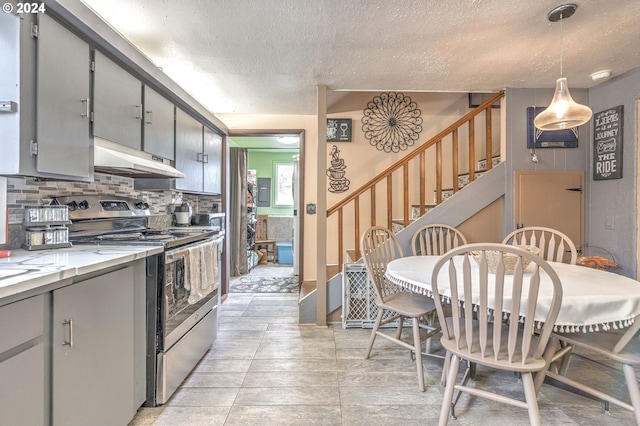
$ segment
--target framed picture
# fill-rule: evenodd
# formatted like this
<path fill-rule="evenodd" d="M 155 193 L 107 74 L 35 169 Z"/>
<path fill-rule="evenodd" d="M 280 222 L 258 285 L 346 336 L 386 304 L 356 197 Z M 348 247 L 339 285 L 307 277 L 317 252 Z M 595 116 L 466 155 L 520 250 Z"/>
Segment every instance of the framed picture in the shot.
<path fill-rule="evenodd" d="M 546 108 L 544 107 L 527 107 L 527 148 L 574 148 L 578 147 L 578 131 L 577 127 L 562 130 L 544 131 L 537 129 L 534 125 L 534 118 Z"/>
<path fill-rule="evenodd" d="M 327 134 L 326 138 L 327 142 L 352 142 L 352 119 L 327 119 Z"/>

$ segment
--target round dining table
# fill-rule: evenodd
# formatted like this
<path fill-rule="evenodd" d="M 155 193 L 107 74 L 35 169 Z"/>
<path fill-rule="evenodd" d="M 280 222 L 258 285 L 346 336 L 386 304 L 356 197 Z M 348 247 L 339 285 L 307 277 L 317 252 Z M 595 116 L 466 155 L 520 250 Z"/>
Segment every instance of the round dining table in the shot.
<path fill-rule="evenodd" d="M 553 330 L 560 332 L 594 332 L 604 330 L 627 328 L 640 313 L 640 282 L 636 280 L 611 272 L 581 266 L 555 262 L 549 262 L 560 279 L 563 291 L 562 305 Z M 431 279 L 433 268 L 440 256 L 408 256 L 391 261 L 387 266 L 386 278 L 397 285 L 415 292 L 432 296 Z M 545 289 L 551 289 L 551 281 L 546 273 L 541 270 L 541 280 L 539 300 L 551 300 L 551 296 L 545 294 Z M 448 279 L 446 268 L 441 268 L 439 282 L 446 283 Z M 461 268 L 463 256 L 454 259 L 457 268 Z M 474 260 L 470 259 L 472 268 L 477 271 L 478 267 Z M 445 292 L 448 287 L 440 285 L 440 290 Z"/>

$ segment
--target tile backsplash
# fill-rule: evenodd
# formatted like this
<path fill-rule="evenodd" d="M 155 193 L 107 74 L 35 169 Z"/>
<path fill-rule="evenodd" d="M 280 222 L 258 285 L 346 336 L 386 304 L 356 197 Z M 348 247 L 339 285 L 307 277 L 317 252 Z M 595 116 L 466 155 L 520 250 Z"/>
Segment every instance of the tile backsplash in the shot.
<path fill-rule="evenodd" d="M 220 205 L 220 196 L 213 196 L 189 194 L 181 194 L 175 191 L 138 191 L 133 188 L 134 179 L 124 177 L 95 173 L 94 182 L 89 183 L 81 182 L 40 180 L 28 177 L 7 177 L 7 197 L 8 219 L 10 232 L 8 245 L 0 245 L 0 248 L 15 248 L 16 241 L 19 241 L 18 246 L 23 240 L 23 236 L 19 235 L 24 221 L 24 207 L 38 204 L 42 199 L 46 199 L 56 196 L 83 195 L 95 195 L 99 194 L 142 199 L 150 205 L 151 214 L 159 216 L 170 215 L 173 210 L 172 201 L 181 198 L 192 206 L 194 213 L 211 212 L 214 204 Z"/>

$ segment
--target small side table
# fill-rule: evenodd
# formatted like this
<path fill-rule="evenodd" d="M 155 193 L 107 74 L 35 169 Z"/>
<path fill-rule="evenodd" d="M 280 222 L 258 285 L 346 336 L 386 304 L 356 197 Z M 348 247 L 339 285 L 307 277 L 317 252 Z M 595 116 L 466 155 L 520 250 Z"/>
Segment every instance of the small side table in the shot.
<path fill-rule="evenodd" d="M 266 247 L 267 253 L 267 258 L 269 254 L 269 250 L 271 250 L 274 265 L 277 261 L 276 242 L 275 240 L 257 240 L 259 241 L 255 241 L 255 246 L 257 251 L 261 246 L 262 246 Z"/>

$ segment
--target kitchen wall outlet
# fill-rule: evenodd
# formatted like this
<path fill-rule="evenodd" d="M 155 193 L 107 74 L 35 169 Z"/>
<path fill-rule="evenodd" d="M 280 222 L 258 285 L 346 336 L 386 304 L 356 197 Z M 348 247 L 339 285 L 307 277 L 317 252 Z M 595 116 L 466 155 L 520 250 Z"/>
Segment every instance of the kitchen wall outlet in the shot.
<path fill-rule="evenodd" d="M 605 216 L 605 229 L 608 229 L 612 230 L 615 228 L 614 221 L 614 216 Z"/>

